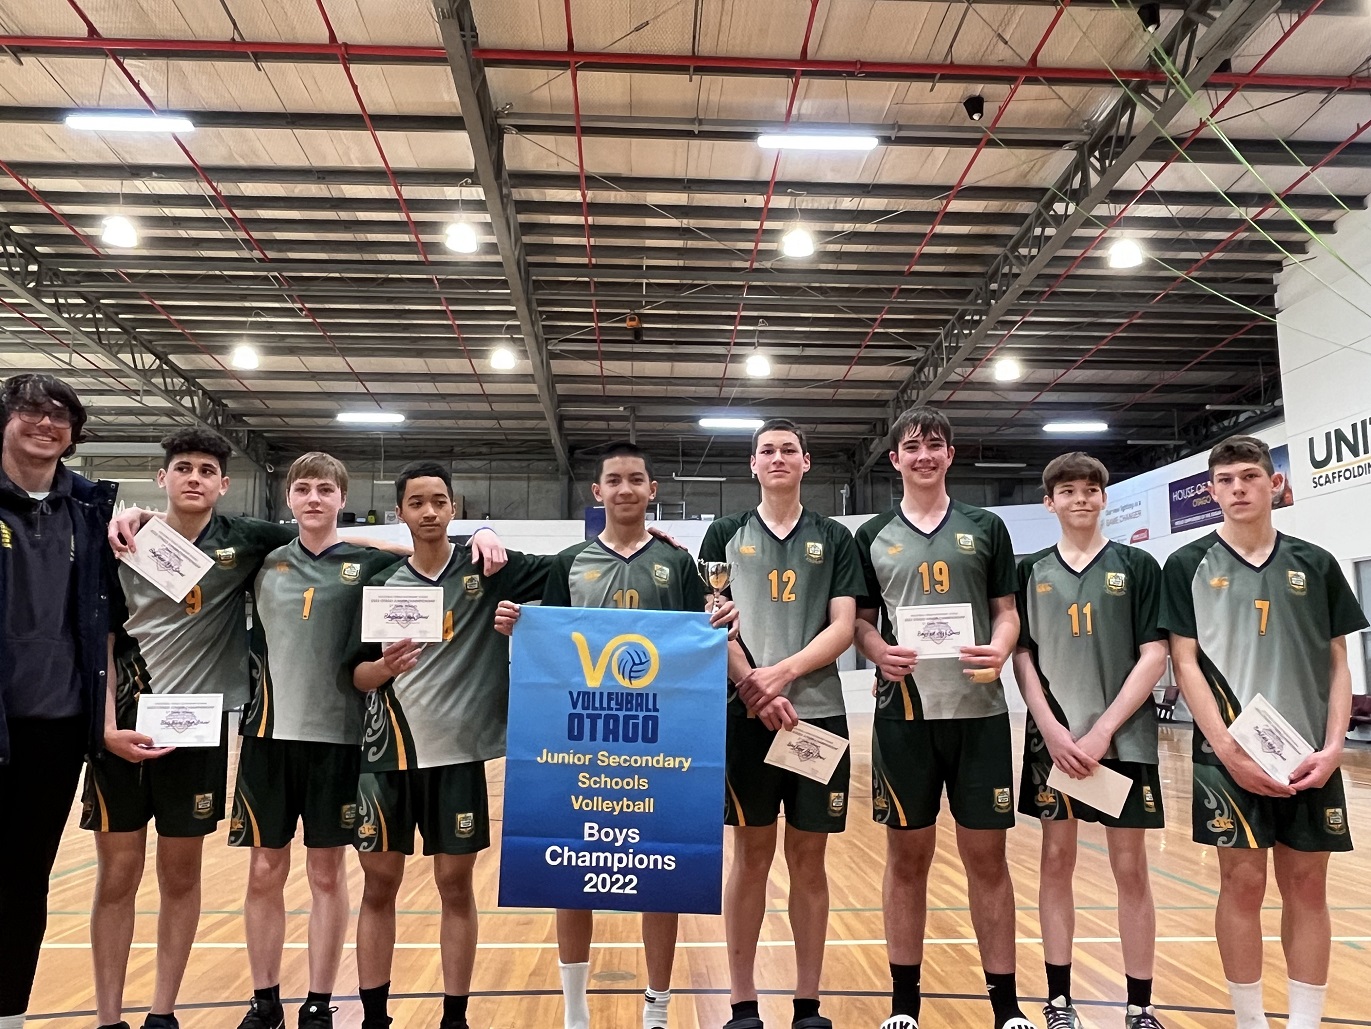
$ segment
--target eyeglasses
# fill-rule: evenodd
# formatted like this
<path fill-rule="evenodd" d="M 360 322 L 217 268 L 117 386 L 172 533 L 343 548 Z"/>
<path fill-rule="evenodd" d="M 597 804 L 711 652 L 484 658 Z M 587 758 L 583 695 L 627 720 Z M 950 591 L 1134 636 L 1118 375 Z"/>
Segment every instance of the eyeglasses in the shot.
<path fill-rule="evenodd" d="M 26 407 L 15 408 L 13 412 L 23 422 L 34 425 L 40 424 L 46 417 L 53 426 L 59 428 L 70 428 L 72 424 L 72 416 L 70 411 L 61 407 L 46 408 Z"/>

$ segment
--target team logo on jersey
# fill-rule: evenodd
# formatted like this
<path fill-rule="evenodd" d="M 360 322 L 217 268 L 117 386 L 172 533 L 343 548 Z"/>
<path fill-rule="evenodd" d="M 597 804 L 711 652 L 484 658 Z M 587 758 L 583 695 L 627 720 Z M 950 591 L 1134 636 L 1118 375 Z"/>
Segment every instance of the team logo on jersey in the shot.
<path fill-rule="evenodd" d="M 824 560 L 824 551 L 823 544 L 819 542 L 805 542 L 806 559 L 811 563 L 816 564 L 822 564 Z"/>
<path fill-rule="evenodd" d="M 584 581 L 591 582 L 598 580 L 602 576 L 602 572 L 597 569 L 591 569 L 583 572 L 583 577 Z"/>
<path fill-rule="evenodd" d="M 245 825 L 244 819 L 239 815 L 235 813 L 230 819 L 229 830 L 231 834 L 239 834 L 243 832 Z"/>
<path fill-rule="evenodd" d="M 463 588 L 467 596 L 471 598 L 479 597 L 483 592 L 480 576 L 477 573 L 463 576 Z"/>
<path fill-rule="evenodd" d="M 1209 580 L 1210 587 L 1216 590 L 1225 589 L 1229 587 L 1230 581 L 1227 576 L 1218 575 Z"/>
<path fill-rule="evenodd" d="M 1054 587 L 1051 582 L 1042 582 L 1035 585 L 1035 589 L 1038 594 L 1044 594 L 1052 592 Z"/>
<path fill-rule="evenodd" d="M 341 567 L 340 572 L 340 580 L 346 583 L 355 584 L 360 580 L 361 568 L 361 564 L 357 562 L 344 562 Z"/>
<path fill-rule="evenodd" d="M 1341 807 L 1331 807 L 1325 809 L 1325 826 L 1327 831 L 1332 834 L 1341 835 L 1346 833 L 1347 829 L 1344 812 Z"/>
<path fill-rule="evenodd" d="M 887 550 L 887 555 L 894 556 L 902 552 L 904 548 L 902 544 L 897 543 L 888 547 Z"/>
<path fill-rule="evenodd" d="M 1057 802 L 1057 795 L 1056 790 L 1044 784 L 1039 789 L 1036 795 L 1035 799 L 1037 806 L 1047 808 L 1053 807 Z"/>
<path fill-rule="evenodd" d="M 237 557 L 236 548 L 232 547 L 216 549 L 214 553 L 214 559 L 221 567 L 228 568 L 232 568 L 236 567 Z"/>
<path fill-rule="evenodd" d="M 1012 790 L 1008 787 L 994 789 L 994 808 L 997 813 L 1005 813 L 1010 810 L 1012 802 Z"/>
<path fill-rule="evenodd" d="M 1227 814 L 1222 813 L 1218 813 L 1206 823 L 1208 828 L 1212 831 L 1218 833 L 1225 833 L 1234 831 L 1235 827 L 1235 823 L 1233 818 Z"/>
<path fill-rule="evenodd" d="M 828 802 L 828 812 L 830 816 L 837 817 L 842 815 L 845 809 L 846 797 L 845 792 L 830 792 Z"/>
<path fill-rule="evenodd" d="M 7 549 L 13 549 L 12 536 L 12 531 L 6 522 L 0 522 L 0 547 Z"/>
<path fill-rule="evenodd" d="M 750 556 L 756 554 L 757 550 L 756 546 L 751 544 L 746 544 L 739 547 L 739 551 L 740 555 L 745 555 Z"/>
<path fill-rule="evenodd" d="M 281 561 L 275 564 L 274 569 L 277 572 L 283 573 L 289 571 L 289 562 Z"/>
<path fill-rule="evenodd" d="M 465 813 L 458 813 L 455 817 L 455 832 L 456 836 L 463 839 L 473 837 L 475 830 L 475 822 L 474 813 L 469 812 Z"/>
<path fill-rule="evenodd" d="M 664 565 L 654 563 L 652 567 L 652 573 L 654 581 L 661 587 L 667 587 L 670 582 L 670 569 Z"/>
<path fill-rule="evenodd" d="M 1298 595 L 1305 595 L 1307 591 L 1307 579 L 1304 572 L 1295 570 L 1288 570 L 1287 577 L 1289 586 L 1292 593 Z"/>
<path fill-rule="evenodd" d="M 206 819 L 212 816 L 213 808 L 213 793 L 199 793 L 194 796 L 193 809 L 193 816 L 197 819 Z"/>
<path fill-rule="evenodd" d="M 340 828 L 347 829 L 352 829 L 356 822 L 358 806 L 355 802 L 342 805 L 340 811 Z"/>
<path fill-rule="evenodd" d="M 378 829 L 376 825 L 369 821 L 364 821 L 356 830 L 359 837 L 365 839 L 369 839 L 377 835 Z"/>
<path fill-rule="evenodd" d="M 956 533 L 956 545 L 960 550 L 971 553 L 975 553 L 975 539 L 973 535 L 968 533 Z"/>
<path fill-rule="evenodd" d="M 1121 596 L 1126 594 L 1126 573 L 1120 572 L 1107 572 L 1105 577 L 1106 589 L 1109 594 Z"/>
<path fill-rule="evenodd" d="M 1143 785 L 1142 789 L 1143 807 L 1146 812 L 1153 813 L 1156 811 L 1156 804 L 1154 796 L 1149 785 Z"/>

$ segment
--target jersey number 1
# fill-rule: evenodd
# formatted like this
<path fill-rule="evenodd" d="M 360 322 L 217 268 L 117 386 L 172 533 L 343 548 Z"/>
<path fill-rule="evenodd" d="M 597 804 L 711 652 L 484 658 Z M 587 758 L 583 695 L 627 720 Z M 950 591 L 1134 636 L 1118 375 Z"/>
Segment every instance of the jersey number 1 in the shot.
<path fill-rule="evenodd" d="M 303 592 L 302 620 L 309 620 L 316 587 L 310 587 Z"/>

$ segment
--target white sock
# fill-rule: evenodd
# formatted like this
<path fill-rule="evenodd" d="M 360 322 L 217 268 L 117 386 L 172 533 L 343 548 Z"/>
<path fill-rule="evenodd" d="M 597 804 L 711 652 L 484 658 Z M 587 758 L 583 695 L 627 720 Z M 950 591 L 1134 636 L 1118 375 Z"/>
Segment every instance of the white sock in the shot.
<path fill-rule="evenodd" d="M 1289 1015 L 1286 1029 L 1317 1029 L 1321 1021 L 1327 989 L 1326 985 L 1314 985 L 1292 980 L 1288 980 L 1288 1005 Z"/>
<path fill-rule="evenodd" d="M 1264 1009 L 1263 992 L 1263 983 L 1259 980 L 1253 983 L 1243 984 L 1226 981 L 1229 994 L 1235 1012 L 1237 1029 L 1268 1029 L 1268 1023 Z"/>
<path fill-rule="evenodd" d="M 589 1016 L 587 992 L 589 973 L 589 962 L 567 964 L 559 962 L 559 968 L 564 999 L 564 1029 L 589 1029 Z"/>
<path fill-rule="evenodd" d="M 667 1023 L 667 1010 L 671 995 L 670 990 L 659 992 L 653 990 L 649 987 L 645 992 L 645 1001 L 643 1013 L 643 1029 L 666 1029 Z"/>
<path fill-rule="evenodd" d="M 5 1016 L 0 1016 L 0 1029 L 23 1029 L 26 1015 L 22 1013 L 17 1015 Z"/>

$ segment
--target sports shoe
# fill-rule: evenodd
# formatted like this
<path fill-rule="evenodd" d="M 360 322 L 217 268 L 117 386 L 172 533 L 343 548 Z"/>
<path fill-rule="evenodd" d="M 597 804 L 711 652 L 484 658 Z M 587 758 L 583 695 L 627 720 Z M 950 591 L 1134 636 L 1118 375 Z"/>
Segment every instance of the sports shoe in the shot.
<path fill-rule="evenodd" d="M 333 1025 L 332 1015 L 338 1008 L 315 1002 L 303 1005 L 300 1009 L 298 1019 L 299 1029 L 332 1029 Z"/>
<path fill-rule="evenodd" d="M 393 1021 L 393 1017 L 387 1016 L 381 1019 L 368 1020 L 364 1018 L 361 1024 L 361 1029 L 389 1029 Z"/>
<path fill-rule="evenodd" d="M 456 1020 L 449 1021 L 445 1019 L 440 1021 L 439 1029 L 469 1029 L 469 1025 L 466 1019 Z M 364 1029 L 366 1024 L 364 1023 Z"/>
<path fill-rule="evenodd" d="M 764 1024 L 760 1018 L 748 1016 L 740 1019 L 731 1019 L 723 1025 L 723 1029 L 764 1029 Z"/>
<path fill-rule="evenodd" d="M 1162 1025 L 1156 1017 L 1152 1007 L 1139 1007 L 1130 1005 L 1126 1008 L 1125 1021 L 1125 1029 L 1163 1029 Z"/>
<path fill-rule="evenodd" d="M 1053 1003 L 1049 1003 L 1043 1006 L 1047 1029 L 1082 1029 L 1082 1023 L 1076 1010 L 1073 1005 L 1059 1006 Z"/>
<path fill-rule="evenodd" d="M 179 1023 L 174 1014 L 164 1015 L 156 1015 L 150 1013 L 145 1019 L 143 1023 L 142 1029 L 179 1029 Z"/>
<path fill-rule="evenodd" d="M 284 1009 L 278 1004 L 274 1008 L 261 1003 L 255 996 L 249 1002 L 249 1010 L 240 1023 L 237 1029 L 283 1029 L 285 1021 Z"/>
<path fill-rule="evenodd" d="M 881 1023 L 879 1029 L 919 1029 L 917 1021 L 911 1016 L 904 1014 L 892 1015 L 892 1016 Z"/>

